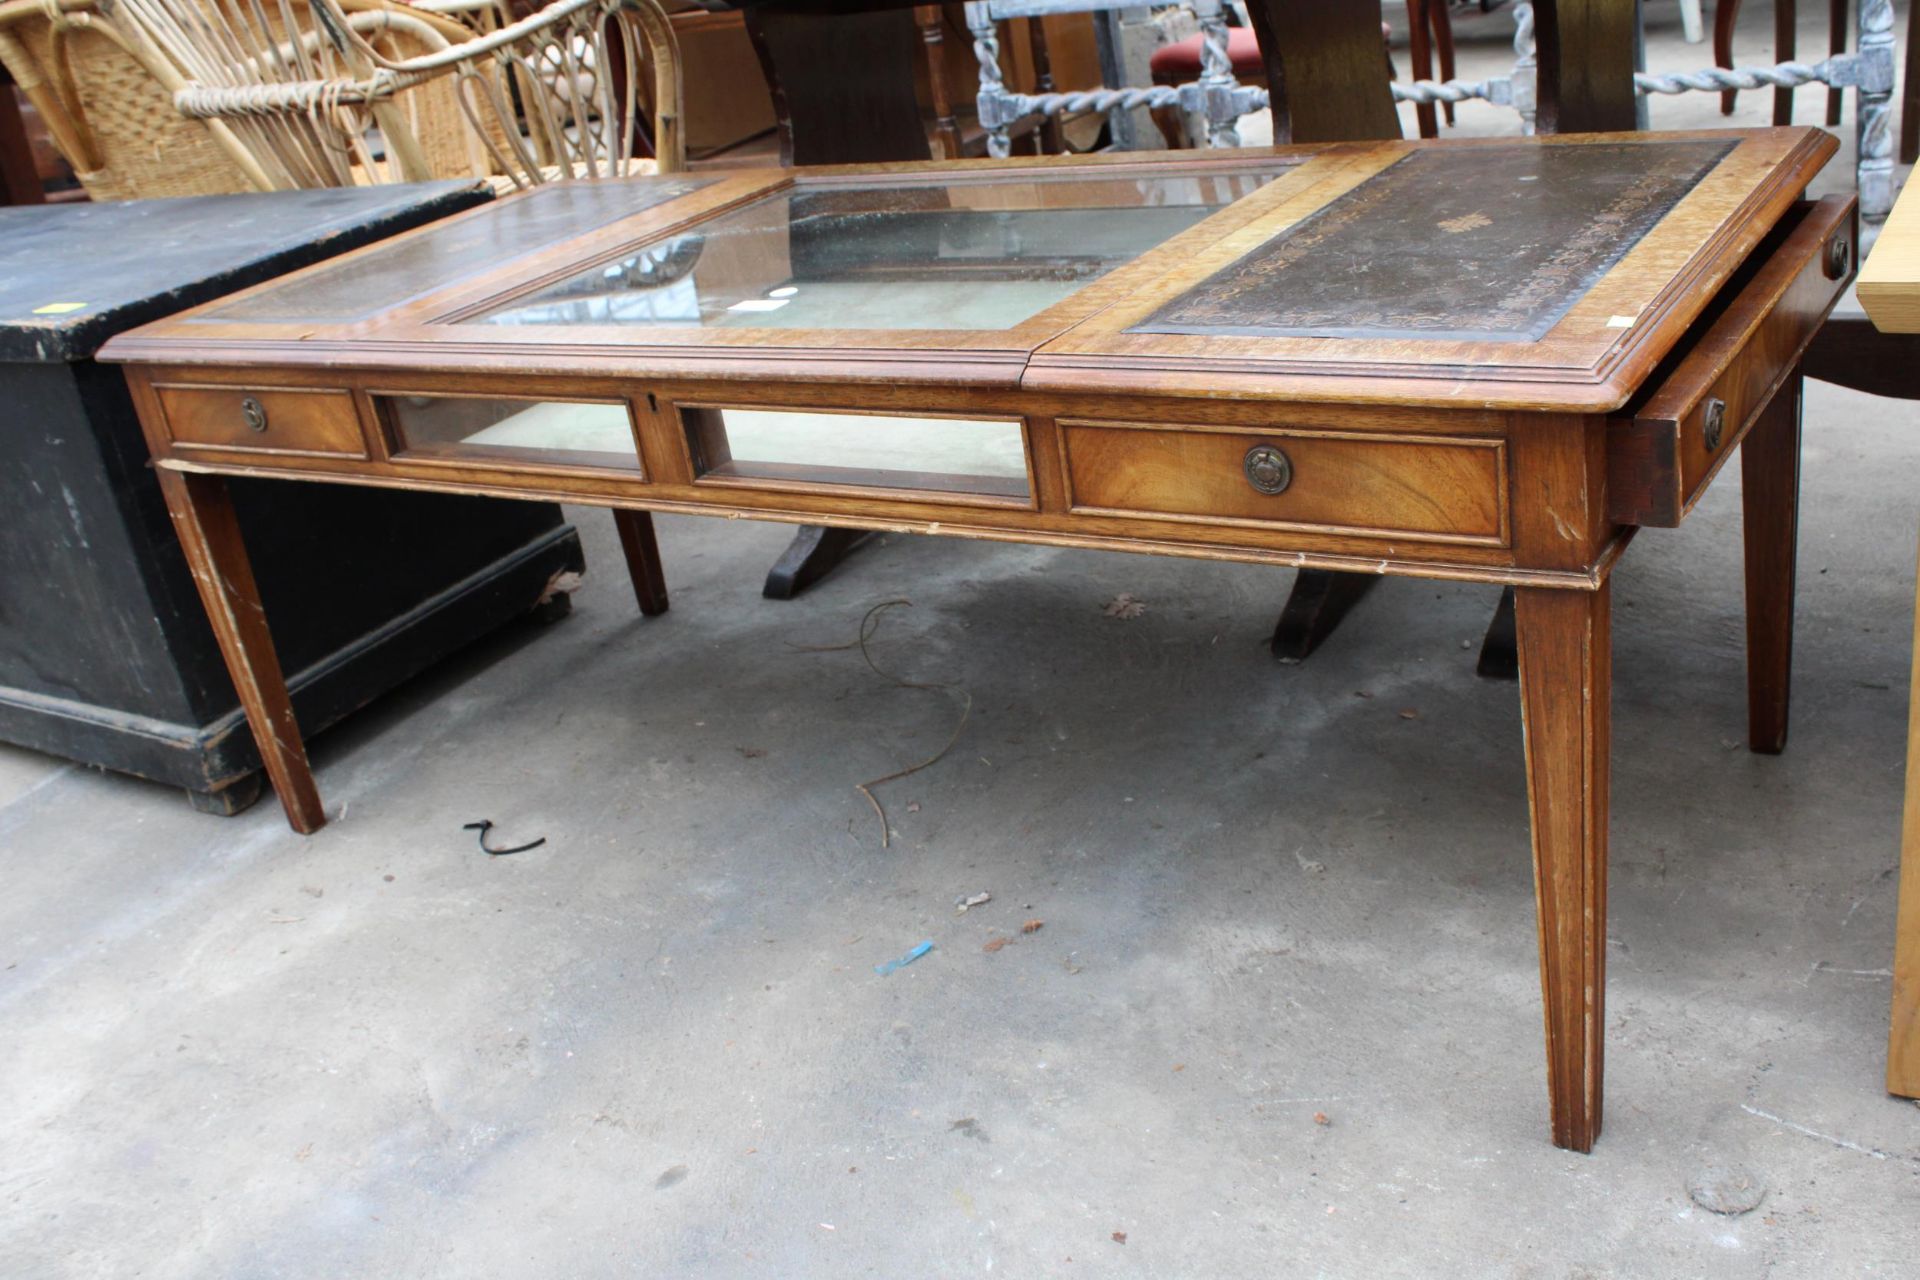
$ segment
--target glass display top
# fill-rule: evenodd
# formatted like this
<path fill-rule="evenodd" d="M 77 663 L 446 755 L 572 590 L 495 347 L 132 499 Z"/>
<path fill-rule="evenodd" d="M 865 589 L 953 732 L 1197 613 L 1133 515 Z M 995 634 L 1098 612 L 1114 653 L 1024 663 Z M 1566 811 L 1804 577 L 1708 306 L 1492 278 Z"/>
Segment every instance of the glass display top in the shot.
<path fill-rule="evenodd" d="M 1110 175 L 862 185 L 808 184 L 771 194 L 490 309 L 467 322 L 492 325 L 615 325 L 700 328 L 747 327 L 818 330 L 999 330 L 1018 325 L 1280 175 L 1286 164 L 1185 174 Z"/>
<path fill-rule="evenodd" d="M 710 185 L 712 179 L 643 177 L 633 179 L 578 182 L 543 186 L 521 196 L 487 205 L 470 215 L 348 255 L 315 270 L 207 310 L 200 318 L 209 321 L 298 322 L 359 320 L 468 276 L 476 275 L 568 237 L 611 224 Z"/>

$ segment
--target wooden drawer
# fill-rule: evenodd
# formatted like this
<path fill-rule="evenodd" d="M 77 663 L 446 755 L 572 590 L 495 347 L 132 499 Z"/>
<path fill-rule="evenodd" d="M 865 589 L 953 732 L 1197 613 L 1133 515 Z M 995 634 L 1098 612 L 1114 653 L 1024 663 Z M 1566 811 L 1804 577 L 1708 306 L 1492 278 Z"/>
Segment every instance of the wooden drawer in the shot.
<path fill-rule="evenodd" d="M 1732 299 L 1714 315 L 1683 357 L 1633 415 L 1611 424 L 1608 443 L 1608 515 L 1617 523 L 1659 527 L 1675 527 L 1695 503 L 1801 357 L 1852 277 L 1857 258 L 1857 207 L 1854 197 L 1836 195 L 1800 208 L 1798 218 L 1734 287 Z"/>
<path fill-rule="evenodd" d="M 201 385 L 161 384 L 155 388 L 162 406 L 168 435 L 178 447 L 363 458 L 369 455 L 352 393 L 340 390 L 268 389 Z"/>
<path fill-rule="evenodd" d="M 1501 439 L 1341 432 L 1302 427 L 1273 429 L 1060 420 L 1059 429 L 1071 509 L 1077 512 L 1504 546 L 1508 540 L 1505 445 Z"/>

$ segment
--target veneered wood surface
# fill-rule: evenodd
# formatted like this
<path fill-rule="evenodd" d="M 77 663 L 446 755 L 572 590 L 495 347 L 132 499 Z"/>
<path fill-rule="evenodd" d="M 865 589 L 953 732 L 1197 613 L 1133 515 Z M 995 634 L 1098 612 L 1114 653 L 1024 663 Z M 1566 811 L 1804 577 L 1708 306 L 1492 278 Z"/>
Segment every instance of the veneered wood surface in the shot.
<path fill-rule="evenodd" d="M 1621 139 L 1617 136 L 1426 143 L 1379 142 L 1261 153 L 1093 162 L 1084 157 L 1053 157 L 983 169 L 976 161 L 846 167 L 773 176 L 736 175 L 610 227 L 577 235 L 367 320 L 243 325 L 199 312 L 116 339 L 112 358 L 214 364 L 249 362 L 476 372 L 505 366 L 541 372 L 850 383 L 1022 385 L 1038 390 L 1139 390 L 1191 396 L 1609 411 L 1619 406 L 1767 232 L 1836 145 L 1816 129 L 1775 129 Z M 1214 172 L 1270 166 L 1278 160 L 1292 165 L 1275 181 L 1037 314 L 1004 330 L 794 330 L 773 328 L 486 326 L 457 321 L 780 188 L 781 184 L 1006 182 L 1093 173 Z M 1669 146 L 1731 138 L 1735 148 L 1536 341 L 1280 338 L 1126 332 L 1174 298 L 1418 148 L 1443 149 L 1465 161 L 1476 148 Z M 1327 272 L 1352 274 L 1352 264 L 1329 260 Z"/>
<path fill-rule="evenodd" d="M 1830 138 L 1813 130 L 1779 129 L 1695 134 L 1565 136 L 1532 140 L 1534 146 L 1654 146 L 1690 138 L 1738 138 L 1735 149 L 1577 300 L 1541 339 L 1531 342 L 1405 338 L 1321 338 L 1142 333 L 1135 328 L 1194 286 L 1417 149 L 1511 148 L 1510 139 L 1352 145 L 1333 149 L 1291 174 L 1281 206 L 1035 352 L 1022 385 L 1047 390 L 1130 387 L 1195 396 L 1238 395 L 1380 403 L 1481 406 L 1531 410 L 1617 410 L 1771 229 L 1836 147 Z M 1364 256 L 1326 264 L 1328 272 L 1344 274 L 1357 294 L 1371 289 Z M 1472 297 L 1473 281 L 1463 281 L 1462 297 Z M 1436 247 L 1446 237 L 1436 225 Z"/>
<path fill-rule="evenodd" d="M 161 358 L 218 364 L 252 361 L 275 352 L 295 363 L 482 371 L 502 365 L 558 372 L 728 376 L 755 382 L 770 376 L 836 382 L 1013 384 L 1034 347 L 1158 275 L 1166 253 L 1178 259 L 1263 211 L 1292 172 L 1320 149 L 1294 148 L 1271 152 L 1205 153 L 1201 158 L 1135 153 L 1035 158 L 1018 162 L 964 161 L 741 172 L 616 224 L 556 238 L 492 271 L 467 272 L 444 288 L 425 292 L 370 320 L 234 323 L 218 307 L 184 313 L 168 344 L 170 322 L 125 337 L 111 358 Z M 1074 197 L 1045 180 L 1187 180 L 1202 173 L 1245 185 L 1270 172 L 1281 176 L 1149 252 L 1017 324 L 998 330 L 922 329 L 796 330 L 771 327 L 718 328 L 686 325 L 484 325 L 463 322 L 669 236 L 768 196 L 880 186 L 906 191 L 964 187 L 968 199 L 992 200 L 1008 193 L 1049 206 Z M 288 276 L 289 291 L 306 280 Z"/>
<path fill-rule="evenodd" d="M 236 453 L 307 454 L 359 459 L 369 454 L 351 393 L 344 390 L 253 387 L 244 388 L 168 383 L 155 386 L 167 430 L 174 444 L 182 448 L 213 448 Z M 265 427 L 257 430 L 249 424 L 243 403 L 251 398 L 263 410 Z"/>
<path fill-rule="evenodd" d="M 1610 561 L 1612 534 L 1590 529 L 1572 543 L 1552 531 L 1531 565 L 1500 537 L 1468 536 L 1442 542 L 1416 528 L 1431 507 L 1464 512 L 1463 498 L 1447 491 L 1460 471 L 1401 465 L 1389 456 L 1395 439 L 1425 452 L 1457 436 L 1475 459 L 1465 470 L 1479 481 L 1511 427 L 1505 415 L 1480 411 L 1438 415 L 1423 411 L 1087 396 L 1054 399 L 1011 390 L 898 388 L 851 405 L 844 390 L 798 383 L 753 385 L 490 375 L 410 375 L 403 385 L 379 372 L 348 379 L 376 452 L 367 461 L 198 449 L 175 455 L 170 465 L 509 496 L 564 495 L 573 500 L 673 512 L 723 511 L 745 517 L 1159 552 L 1273 563 L 1492 581 L 1525 581 L 1590 589 Z M 1227 518 L 1182 520 L 1072 510 L 1056 416 L 1085 421 L 1145 421 L 1165 429 L 1274 428 L 1289 434 L 1384 437 L 1378 464 L 1400 479 L 1402 493 L 1382 502 L 1409 511 L 1415 530 L 1293 526 Z M 882 413 L 888 411 L 1027 420 L 1034 499 L 1028 504 L 995 497 L 829 485 L 696 481 L 678 408 L 715 405 Z M 560 400 L 629 398 L 645 472 L 553 465 L 529 450 L 526 461 L 398 454 L 378 424 L 377 396 L 403 391 L 424 395 L 452 393 Z M 1553 474 L 1532 482 L 1557 495 L 1567 513 L 1578 483 L 1600 486 L 1576 467 L 1564 484 L 1549 457 L 1563 448 L 1564 426 L 1550 423 L 1519 432 L 1522 450 Z M 201 383 L 250 388 L 250 371 L 198 369 L 190 373 Z M 338 371 L 285 371 L 283 375 L 339 385 Z M 161 369 L 160 381 L 177 381 L 181 371 Z M 1524 531 L 1533 518 L 1515 512 L 1514 523 Z"/>
<path fill-rule="evenodd" d="M 1338 433 L 1272 429 L 1163 430 L 1141 424 L 1059 421 L 1071 510 L 1223 523 L 1244 522 L 1275 527 L 1378 533 L 1399 537 L 1503 545 L 1508 538 L 1504 441 L 1498 438 L 1449 438 L 1408 434 Z M 1252 488 L 1243 471 L 1248 451 L 1265 445 L 1280 449 L 1291 464 L 1291 481 L 1283 492 L 1269 495 Z"/>

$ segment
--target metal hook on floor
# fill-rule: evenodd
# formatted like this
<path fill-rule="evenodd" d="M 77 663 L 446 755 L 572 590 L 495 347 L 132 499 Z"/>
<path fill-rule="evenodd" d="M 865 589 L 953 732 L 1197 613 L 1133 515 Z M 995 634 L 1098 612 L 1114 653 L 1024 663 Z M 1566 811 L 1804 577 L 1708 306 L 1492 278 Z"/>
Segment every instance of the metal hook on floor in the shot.
<path fill-rule="evenodd" d="M 529 843 L 507 848 L 491 848 L 487 842 L 487 835 L 494 825 L 489 819 L 466 824 L 461 829 L 477 831 L 479 845 L 482 851 L 492 856 L 501 856 L 519 853 L 537 848 L 546 843 L 546 838 L 542 837 Z"/>

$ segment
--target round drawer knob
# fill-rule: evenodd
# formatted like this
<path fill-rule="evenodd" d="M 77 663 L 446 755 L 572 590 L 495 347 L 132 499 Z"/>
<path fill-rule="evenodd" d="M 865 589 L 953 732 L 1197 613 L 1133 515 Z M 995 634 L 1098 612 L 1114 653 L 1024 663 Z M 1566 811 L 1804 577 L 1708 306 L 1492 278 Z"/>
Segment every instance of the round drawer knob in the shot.
<path fill-rule="evenodd" d="M 267 430 L 268 424 L 266 410 L 256 398 L 249 396 L 243 398 L 240 406 L 243 420 L 249 429 L 257 433 L 263 433 Z"/>
<path fill-rule="evenodd" d="M 1276 495 L 1287 489 L 1293 479 L 1291 462 L 1277 446 L 1255 445 L 1245 456 L 1243 467 L 1245 476 L 1252 487 L 1263 494 Z"/>
<path fill-rule="evenodd" d="M 1836 236 L 1828 243 L 1825 268 L 1828 279 L 1842 279 L 1848 272 L 1851 266 L 1852 257 L 1851 244 L 1848 236 L 1842 234 Z"/>
<path fill-rule="evenodd" d="M 1717 450 L 1723 437 L 1726 411 L 1726 404 L 1721 398 L 1713 397 L 1706 402 L 1703 418 L 1703 437 L 1706 450 L 1711 453 Z"/>

